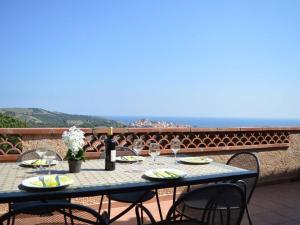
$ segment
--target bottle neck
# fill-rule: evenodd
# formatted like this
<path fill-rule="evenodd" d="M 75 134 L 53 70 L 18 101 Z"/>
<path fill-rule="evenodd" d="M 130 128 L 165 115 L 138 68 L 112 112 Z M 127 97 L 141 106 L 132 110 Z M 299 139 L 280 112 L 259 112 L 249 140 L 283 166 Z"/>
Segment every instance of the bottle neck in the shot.
<path fill-rule="evenodd" d="M 113 127 L 110 127 L 108 131 L 108 136 L 112 137 L 113 135 Z"/>

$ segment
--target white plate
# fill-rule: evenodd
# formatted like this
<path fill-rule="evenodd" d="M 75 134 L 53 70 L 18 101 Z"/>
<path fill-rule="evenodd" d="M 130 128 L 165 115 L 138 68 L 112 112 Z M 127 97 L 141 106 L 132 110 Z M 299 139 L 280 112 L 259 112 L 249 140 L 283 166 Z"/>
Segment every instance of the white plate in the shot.
<path fill-rule="evenodd" d="M 29 178 L 22 181 L 22 185 L 29 188 L 40 189 L 51 189 L 65 187 L 73 183 L 74 182 L 72 178 L 66 175 L 56 175 L 52 174 L 54 175 L 50 175 L 38 176 Z"/>
<path fill-rule="evenodd" d="M 185 177 L 188 174 L 185 172 L 177 169 L 167 168 L 160 168 L 158 169 L 152 169 L 148 170 L 143 174 L 146 176 L 150 178 L 157 179 L 177 179 Z"/>
<path fill-rule="evenodd" d="M 188 157 L 180 158 L 180 161 L 185 163 L 194 164 L 207 164 L 213 161 L 213 159 L 206 157 L 201 156 L 199 157 Z"/>
<path fill-rule="evenodd" d="M 31 167 L 40 166 L 49 166 L 49 164 L 48 165 L 47 160 L 43 159 L 39 159 L 37 160 L 26 160 L 21 162 L 21 165 L 28 166 L 33 166 Z M 56 160 L 52 160 L 51 164 L 50 164 L 52 166 L 58 164 L 58 161 Z"/>
<path fill-rule="evenodd" d="M 139 161 L 143 161 L 145 158 L 141 156 L 118 156 L 120 157 L 116 157 L 116 160 L 119 162 L 128 162 L 130 163 Z"/>

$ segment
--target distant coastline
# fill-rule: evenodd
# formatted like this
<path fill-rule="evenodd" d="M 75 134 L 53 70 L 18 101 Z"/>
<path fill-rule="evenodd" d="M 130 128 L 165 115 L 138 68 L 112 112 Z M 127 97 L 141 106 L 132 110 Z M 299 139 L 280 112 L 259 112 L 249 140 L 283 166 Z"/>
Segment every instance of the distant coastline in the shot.
<path fill-rule="evenodd" d="M 180 126 L 180 125 L 184 126 L 197 127 L 212 128 L 221 127 L 219 128 L 230 127 L 295 127 L 300 126 L 300 119 L 262 119 L 240 118 L 205 118 L 183 117 L 157 117 L 127 116 L 103 116 L 106 118 L 121 122 L 125 124 L 125 126 L 133 123 L 140 120 L 145 119 L 156 122 L 164 123 L 162 122 L 176 124 L 176 126 Z"/>
<path fill-rule="evenodd" d="M 215 128 L 244 127 L 300 127 L 300 119 L 262 119 L 240 118 L 207 118 L 203 117 L 198 118 L 192 117 L 168 117 L 150 116 L 146 117 L 140 116 L 105 116 L 85 115 L 71 114 L 43 109 L 41 108 L 0 108 L 0 114 L 18 119 L 26 124 L 26 127 L 68 127 L 75 126 L 84 128 L 105 127 L 110 127 L 110 126 L 118 128 L 132 127 L 141 128 L 150 128 L 187 127 Z M 8 125 L 0 124 L 0 127 L 5 127 Z"/>

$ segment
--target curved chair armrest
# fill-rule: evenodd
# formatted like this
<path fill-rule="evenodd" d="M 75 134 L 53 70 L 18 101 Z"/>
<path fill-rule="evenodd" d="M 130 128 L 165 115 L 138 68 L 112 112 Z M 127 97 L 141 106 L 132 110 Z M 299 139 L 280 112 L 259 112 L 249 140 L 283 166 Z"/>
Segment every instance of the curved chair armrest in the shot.
<path fill-rule="evenodd" d="M 241 184 L 243 190 L 245 194 L 246 197 L 247 186 L 246 182 L 242 180 L 238 180 L 233 183 L 235 183 L 240 186 L 239 184 Z"/>
<path fill-rule="evenodd" d="M 137 225 L 143 225 L 142 218 L 141 218 L 139 210 L 144 211 L 142 212 L 146 213 L 149 218 L 151 222 L 151 224 L 155 224 L 157 223 L 150 211 L 145 207 L 143 205 L 139 204 L 138 204 L 135 209 L 137 222 Z"/>

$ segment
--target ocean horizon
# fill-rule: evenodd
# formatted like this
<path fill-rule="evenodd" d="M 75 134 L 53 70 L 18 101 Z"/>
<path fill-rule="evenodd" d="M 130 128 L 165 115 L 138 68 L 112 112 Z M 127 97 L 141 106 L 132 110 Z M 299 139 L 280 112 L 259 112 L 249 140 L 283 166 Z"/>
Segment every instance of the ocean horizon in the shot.
<path fill-rule="evenodd" d="M 152 121 L 163 121 L 171 123 L 171 122 L 180 125 L 189 125 L 192 127 L 215 128 L 220 127 L 220 128 L 231 127 L 295 127 L 300 126 L 300 119 L 268 119 L 258 118 L 260 119 L 254 118 L 210 118 L 198 117 L 200 118 L 194 117 L 167 117 L 161 116 L 163 117 L 157 116 L 104 116 L 106 118 L 129 124 L 141 119 L 148 119 Z"/>

